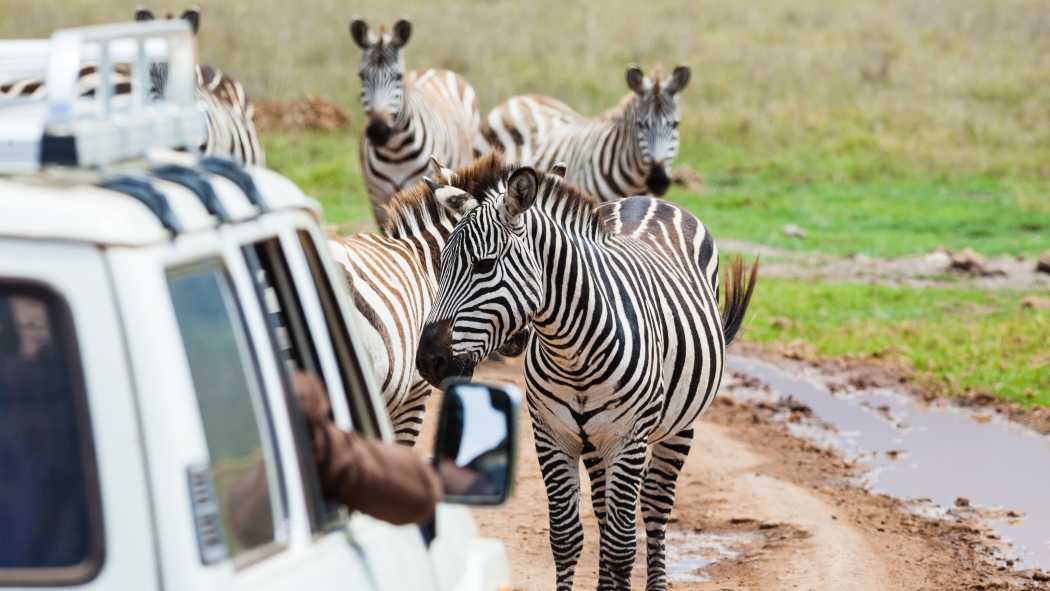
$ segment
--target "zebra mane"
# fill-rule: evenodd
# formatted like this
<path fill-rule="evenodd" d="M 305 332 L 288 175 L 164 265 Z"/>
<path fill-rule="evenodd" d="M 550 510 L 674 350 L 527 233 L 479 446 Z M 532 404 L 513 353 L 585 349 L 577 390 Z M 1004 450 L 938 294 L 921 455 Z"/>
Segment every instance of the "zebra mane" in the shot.
<path fill-rule="evenodd" d="M 420 226 L 422 221 L 438 221 L 451 218 L 444 207 L 439 204 L 433 192 L 424 181 L 420 181 L 396 193 L 384 206 L 387 216 L 380 229 L 386 234 L 392 237 L 400 237 L 406 233 L 406 229 L 415 226 Z M 474 195 L 480 202 L 491 193 L 491 189 L 507 178 L 514 168 L 505 163 L 500 153 L 494 152 L 476 160 L 472 163 L 455 171 L 452 178 L 440 180 Z M 450 219 L 454 223 L 458 220 Z"/>

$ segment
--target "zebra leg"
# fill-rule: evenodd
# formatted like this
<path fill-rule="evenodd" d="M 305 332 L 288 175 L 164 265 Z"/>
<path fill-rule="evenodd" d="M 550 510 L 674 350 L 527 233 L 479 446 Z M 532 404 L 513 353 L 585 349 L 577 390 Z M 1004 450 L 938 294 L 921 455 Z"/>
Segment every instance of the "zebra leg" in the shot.
<path fill-rule="evenodd" d="M 666 572 L 665 537 L 668 520 L 674 504 L 676 492 L 676 481 L 689 452 L 694 430 L 690 427 L 654 445 L 641 494 L 641 502 L 646 533 L 647 549 L 647 591 L 665 591 L 668 587 Z"/>
<path fill-rule="evenodd" d="M 427 401 L 433 389 L 428 383 L 421 379 L 413 383 L 405 400 L 395 409 L 390 410 L 391 421 L 396 442 L 409 447 L 413 447 L 421 431 Z"/>
<path fill-rule="evenodd" d="M 579 509 L 580 492 L 579 471 L 579 449 L 567 450 L 549 433 L 546 426 L 533 415 L 534 435 L 537 455 L 548 497 L 549 529 L 549 538 L 556 569 L 556 591 L 572 591 L 574 574 L 583 546 L 583 532 Z"/>
<path fill-rule="evenodd" d="M 636 553 L 636 521 L 638 500 L 645 469 L 646 438 L 637 437 L 625 444 L 621 451 L 607 463 L 605 482 L 606 523 L 601 533 L 598 590 L 629 590 L 631 573 Z"/>
<path fill-rule="evenodd" d="M 585 442 L 582 459 L 591 483 L 591 500 L 593 512 L 598 523 L 600 536 L 604 534 L 606 519 L 606 509 L 605 498 L 606 484 L 605 480 L 606 470 L 606 464 L 590 442 Z"/>

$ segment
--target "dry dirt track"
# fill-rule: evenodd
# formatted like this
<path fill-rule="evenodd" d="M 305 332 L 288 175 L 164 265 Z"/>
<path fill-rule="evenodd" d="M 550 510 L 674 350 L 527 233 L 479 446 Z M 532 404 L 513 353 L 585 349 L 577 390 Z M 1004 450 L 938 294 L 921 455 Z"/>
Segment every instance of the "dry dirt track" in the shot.
<path fill-rule="evenodd" d="M 934 521 L 905 512 L 898 501 L 866 492 L 848 484 L 849 477 L 858 470 L 832 454 L 792 437 L 761 408 L 734 402 L 723 396 L 698 423 L 697 438 L 681 478 L 670 542 L 672 555 L 678 554 L 674 590 L 774 589 L 799 590 L 1042 589 L 1042 583 L 1000 572 L 986 558 L 989 551 L 982 540 L 985 534 L 969 522 Z M 505 541 L 517 590 L 553 589 L 553 564 L 547 539 L 546 499 L 532 443 L 531 426 L 523 412 L 521 447 L 515 497 L 503 508 L 475 512 L 482 534 Z M 585 485 L 582 506 L 586 536 L 584 552 L 577 570 L 576 589 L 593 589 L 596 585 L 597 557 L 597 530 Z M 726 541 L 733 553 L 701 570 L 702 563 L 688 562 L 692 540 Z M 520 360 L 489 364 L 478 370 L 477 381 L 521 383 Z M 640 532 L 639 554 L 632 588 L 644 589 L 644 533 Z"/>

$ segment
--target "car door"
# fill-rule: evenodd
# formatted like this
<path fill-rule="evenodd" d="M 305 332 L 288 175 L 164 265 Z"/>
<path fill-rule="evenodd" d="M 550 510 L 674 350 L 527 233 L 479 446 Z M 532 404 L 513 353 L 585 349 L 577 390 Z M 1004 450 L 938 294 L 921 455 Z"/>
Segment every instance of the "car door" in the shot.
<path fill-rule="evenodd" d="M 0 239 L 0 474 L 0 588 L 15 587 L 97 589 L 157 589 L 158 563 L 153 544 L 153 523 L 133 396 L 119 316 L 103 257 L 96 246 L 67 241 Z"/>
<path fill-rule="evenodd" d="M 356 430 L 364 436 L 391 440 L 391 431 L 385 410 L 363 362 L 364 357 L 352 336 L 355 332 L 345 306 L 348 301 L 331 261 L 324 256 L 325 243 L 313 224 L 300 226 L 293 232 L 282 236 L 307 317 L 314 318 L 311 327 L 315 336 L 324 336 L 316 343 L 319 352 L 332 356 L 331 368 L 337 372 L 327 380 L 337 421 L 343 428 Z M 362 551 L 380 589 L 393 591 L 403 589 L 428 590 L 437 588 L 437 577 L 433 568 L 419 526 L 395 526 L 355 512 L 349 519 L 348 529 L 352 540 Z M 345 407 L 342 415 L 337 409 Z"/>

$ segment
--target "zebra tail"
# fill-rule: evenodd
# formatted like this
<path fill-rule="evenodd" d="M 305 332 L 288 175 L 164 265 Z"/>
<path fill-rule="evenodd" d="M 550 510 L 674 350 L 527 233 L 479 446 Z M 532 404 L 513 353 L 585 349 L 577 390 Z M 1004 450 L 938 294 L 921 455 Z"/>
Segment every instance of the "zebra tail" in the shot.
<path fill-rule="evenodd" d="M 738 256 L 732 260 L 724 281 L 725 287 L 725 295 L 723 303 L 722 318 L 723 329 L 726 347 L 730 344 L 736 335 L 744 320 L 757 279 L 759 264 L 757 257 L 751 267 L 750 275 L 745 284 L 745 267 L 743 259 Z"/>

